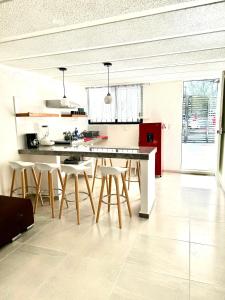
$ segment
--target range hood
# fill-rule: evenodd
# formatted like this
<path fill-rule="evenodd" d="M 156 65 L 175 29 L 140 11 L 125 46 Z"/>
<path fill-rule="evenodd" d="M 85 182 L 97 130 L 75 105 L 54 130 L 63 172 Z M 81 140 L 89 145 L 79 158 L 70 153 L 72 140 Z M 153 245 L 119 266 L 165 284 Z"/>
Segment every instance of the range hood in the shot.
<path fill-rule="evenodd" d="M 67 99 L 63 99 L 61 100 L 45 100 L 46 107 L 51 108 L 76 108 L 80 107 L 80 105 L 74 102 Z"/>

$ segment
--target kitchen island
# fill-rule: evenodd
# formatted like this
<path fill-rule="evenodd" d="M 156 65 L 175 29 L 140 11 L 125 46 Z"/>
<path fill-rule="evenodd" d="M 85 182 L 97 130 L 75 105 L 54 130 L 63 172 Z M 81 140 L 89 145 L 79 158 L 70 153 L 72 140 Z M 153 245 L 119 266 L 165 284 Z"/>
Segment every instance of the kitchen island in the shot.
<path fill-rule="evenodd" d="M 55 145 L 55 146 L 40 147 L 36 149 L 18 149 L 19 154 L 24 155 L 41 155 L 54 157 L 56 158 L 56 162 L 60 162 L 60 157 L 63 156 L 83 157 L 106 158 L 112 158 L 131 159 L 140 160 L 141 166 L 141 208 L 138 216 L 145 218 L 149 218 L 150 213 L 155 199 L 155 160 L 156 148 L 154 147 L 121 148 L 117 147 L 110 148 L 106 147 L 86 146 L 59 146 Z"/>

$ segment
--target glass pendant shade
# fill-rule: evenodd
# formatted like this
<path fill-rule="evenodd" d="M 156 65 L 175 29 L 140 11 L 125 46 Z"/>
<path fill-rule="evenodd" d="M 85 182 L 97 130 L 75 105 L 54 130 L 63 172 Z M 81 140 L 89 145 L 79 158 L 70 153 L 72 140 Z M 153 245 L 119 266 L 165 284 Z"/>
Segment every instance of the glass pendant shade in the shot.
<path fill-rule="evenodd" d="M 104 100 L 105 104 L 111 104 L 112 100 L 112 97 L 110 93 L 109 93 L 105 96 Z"/>
<path fill-rule="evenodd" d="M 65 107 L 70 107 L 70 101 L 65 97 L 64 96 L 61 100 L 61 105 Z"/>
<path fill-rule="evenodd" d="M 112 100 L 112 97 L 110 93 L 109 92 L 109 67 L 113 65 L 109 62 L 105 62 L 105 63 L 102 64 L 107 67 L 108 71 L 108 92 L 106 96 L 104 98 L 104 103 L 107 104 L 111 104 Z"/>

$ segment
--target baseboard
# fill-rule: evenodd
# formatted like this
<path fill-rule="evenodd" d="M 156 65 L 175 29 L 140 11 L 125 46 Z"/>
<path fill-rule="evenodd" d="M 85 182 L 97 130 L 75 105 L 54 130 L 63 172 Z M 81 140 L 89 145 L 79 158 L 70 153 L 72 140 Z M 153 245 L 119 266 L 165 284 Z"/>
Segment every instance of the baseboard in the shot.
<path fill-rule="evenodd" d="M 163 173 L 173 173 L 184 174 L 199 175 L 211 176 L 215 176 L 215 174 L 216 173 L 207 171 L 191 170 L 163 170 Z"/>

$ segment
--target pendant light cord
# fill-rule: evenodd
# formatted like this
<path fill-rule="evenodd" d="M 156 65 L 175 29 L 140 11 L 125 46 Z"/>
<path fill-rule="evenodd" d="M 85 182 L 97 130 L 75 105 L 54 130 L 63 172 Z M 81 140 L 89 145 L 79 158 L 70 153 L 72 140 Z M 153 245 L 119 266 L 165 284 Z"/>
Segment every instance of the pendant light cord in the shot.
<path fill-rule="evenodd" d="M 63 98 L 66 98 L 65 92 L 65 88 L 64 75 L 64 69 L 63 72 L 63 88 L 64 94 Z"/>
<path fill-rule="evenodd" d="M 108 69 L 108 95 L 109 93 L 109 66 L 107 67 Z"/>

